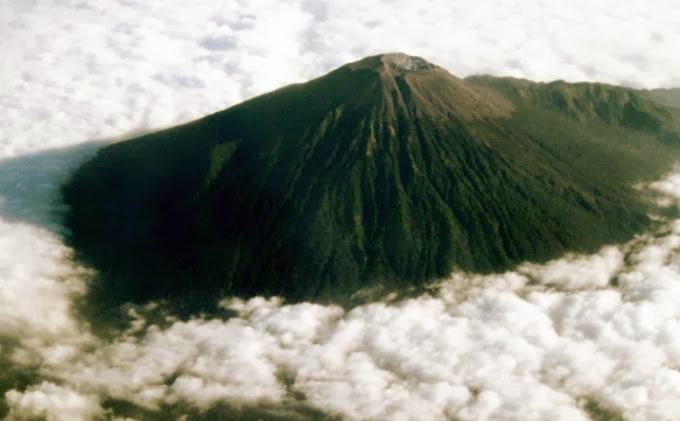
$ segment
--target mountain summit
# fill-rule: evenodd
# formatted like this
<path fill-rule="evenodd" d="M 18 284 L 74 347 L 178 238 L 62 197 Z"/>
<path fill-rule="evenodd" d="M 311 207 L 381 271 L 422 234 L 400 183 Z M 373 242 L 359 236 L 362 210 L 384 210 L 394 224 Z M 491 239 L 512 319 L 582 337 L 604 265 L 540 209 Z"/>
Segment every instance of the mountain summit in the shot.
<path fill-rule="evenodd" d="M 194 122 L 106 147 L 76 172 L 62 192 L 71 209 L 67 222 L 72 232 L 71 241 L 82 259 L 98 268 L 110 290 L 132 301 L 202 290 L 240 295 L 282 295 L 290 299 L 342 299 L 367 286 L 421 286 L 456 269 L 483 272 L 506 270 L 526 260 L 543 261 L 569 251 L 591 251 L 607 243 L 626 240 L 649 224 L 646 205 L 631 185 L 662 173 L 677 155 L 675 137 L 677 111 L 655 103 L 645 92 L 600 84 L 540 84 L 514 79 L 483 77 L 460 79 L 418 57 L 388 53 L 351 63 L 307 83 L 292 85 L 255 98 Z"/>
<path fill-rule="evenodd" d="M 419 57 L 411 56 L 401 53 L 390 53 L 386 54 L 368 57 L 362 60 L 350 64 L 347 66 L 353 69 L 363 68 L 372 69 L 378 71 L 389 71 L 401 73 L 412 71 L 423 71 L 440 69 L 439 67 Z"/>

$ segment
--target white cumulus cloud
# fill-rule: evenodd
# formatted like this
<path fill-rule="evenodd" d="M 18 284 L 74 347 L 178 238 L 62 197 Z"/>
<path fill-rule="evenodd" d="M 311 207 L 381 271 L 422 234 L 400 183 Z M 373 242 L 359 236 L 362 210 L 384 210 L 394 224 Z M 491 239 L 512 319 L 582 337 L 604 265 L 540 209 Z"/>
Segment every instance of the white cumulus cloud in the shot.
<path fill-rule="evenodd" d="M 47 382 L 36 385 L 23 392 L 11 391 L 5 394 L 11 408 L 8 416 L 8 420 L 45 419 L 52 421 L 85 421 L 104 416 L 104 411 L 99 405 L 96 397 L 84 396 L 73 390 Z"/>

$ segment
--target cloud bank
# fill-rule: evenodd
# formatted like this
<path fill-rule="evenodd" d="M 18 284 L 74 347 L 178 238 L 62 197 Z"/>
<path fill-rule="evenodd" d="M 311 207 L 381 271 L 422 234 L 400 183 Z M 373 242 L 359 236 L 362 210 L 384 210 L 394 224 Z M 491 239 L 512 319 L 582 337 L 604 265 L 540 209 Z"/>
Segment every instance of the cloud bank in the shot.
<path fill-rule="evenodd" d="M 587 420 L 594 410 L 631 419 L 676 419 L 680 411 L 680 344 L 676 339 L 680 333 L 680 219 L 660 225 L 657 232 L 641 236 L 621 247 L 608 247 L 591 256 L 568 256 L 543 265 L 527 264 L 510 273 L 483 276 L 459 273 L 433 287 L 431 293 L 394 303 L 371 303 L 350 309 L 306 303 L 287 305 L 276 299 L 224 299 L 220 305 L 236 314 L 229 318 L 196 317 L 181 321 L 157 305 L 128 308 L 129 327 L 111 340 L 96 338 L 67 314 L 69 300 L 68 283 L 58 281 L 55 272 L 44 276 L 52 280 L 29 294 L 57 297 L 39 304 L 54 313 L 44 319 L 21 313 L 18 318 L 26 324 L 8 359 L 14 363 L 37 367 L 42 382 L 5 392 L 10 417 L 20 419 L 27 414 L 52 414 L 55 420 L 67 413 L 70 419 L 89 419 L 97 414 L 120 415 L 109 402 L 125 402 L 151 412 L 187 407 L 199 415 L 218 405 L 290 405 L 302 402 L 327 414 L 350 419 L 532 419 Z M 654 184 L 676 205 L 680 205 L 680 189 L 670 190 L 678 174 Z"/>
<path fill-rule="evenodd" d="M 43 148 L 48 144 L 63 144 L 120 135 L 139 128 L 157 127 L 196 117 L 286 84 L 318 76 L 337 66 L 370 54 L 398 51 L 422 56 L 460 76 L 483 72 L 545 80 L 559 79 L 601 81 L 647 87 L 680 86 L 680 59 L 676 53 L 680 38 L 680 5 L 672 0 L 646 2 L 603 0 L 580 0 L 562 4 L 540 0 L 516 1 L 487 0 L 471 3 L 458 0 L 392 1 L 381 2 L 298 0 L 235 1 L 217 4 L 206 0 L 192 2 L 191 7 L 178 0 L 151 3 L 139 0 L 60 2 L 33 2 L 9 0 L 0 4 L 0 33 L 3 61 L 0 65 L 0 100 L 3 153 L 14 155 Z"/>
<path fill-rule="evenodd" d="M 0 3 L 0 163 L 0 412 L 10 419 L 44 418 L 55 420 L 128 417 L 145 418 L 167 414 L 201 417 L 221 407 L 228 415 L 257 409 L 262 417 L 313 418 L 321 414 L 354 419 L 586 419 L 594 414 L 637 420 L 677 419 L 680 414 L 680 259 L 680 221 L 666 221 L 653 233 L 589 256 L 568 256 L 545 265 L 525 265 L 511 273 L 485 276 L 457 273 L 425 295 L 397 302 L 365 305 L 350 310 L 311 304 L 287 305 L 276 300 L 222 301 L 234 317 L 179 319 L 161 304 L 126 309 L 129 326 L 112 337 L 99 338 L 74 309 L 86 291 L 90 272 L 71 263 L 72 251 L 62 244 L 57 185 L 98 146 L 87 142 L 118 137 L 195 118 L 288 83 L 302 81 L 369 54 L 397 51 L 420 55 L 462 76 L 482 72 L 538 79 L 594 80 L 644 87 L 679 86 L 680 5 L 669 0 L 650 2 L 578 1 L 567 4 L 534 0 L 518 2 L 484 1 L 365 2 L 277 1 L 192 2 L 191 8 L 179 1 L 31 2 L 12 0 Z M 653 185 L 667 206 L 679 204 L 680 175 L 675 174 Z"/>

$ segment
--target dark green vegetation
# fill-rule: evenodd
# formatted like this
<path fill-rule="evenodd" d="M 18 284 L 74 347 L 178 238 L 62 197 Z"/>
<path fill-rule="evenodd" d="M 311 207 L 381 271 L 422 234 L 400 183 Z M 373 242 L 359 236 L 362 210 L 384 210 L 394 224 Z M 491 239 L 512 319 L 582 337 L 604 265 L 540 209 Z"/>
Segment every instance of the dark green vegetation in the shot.
<path fill-rule="evenodd" d="M 624 421 L 624 417 L 614 411 L 599 403 L 594 399 L 587 399 L 585 405 L 585 409 L 589 416 L 592 421 Z"/>
<path fill-rule="evenodd" d="M 607 243 L 624 241 L 648 225 L 648 207 L 631 185 L 655 178 L 668 169 L 678 152 L 675 111 L 654 102 L 647 93 L 601 84 L 534 83 L 515 79 L 475 77 L 462 80 L 423 60 L 402 55 L 384 55 L 352 63 L 305 84 L 288 86 L 186 125 L 109 146 L 79 169 L 62 193 L 72 209 L 67 222 L 80 257 L 100 270 L 108 293 L 128 301 L 195 291 L 243 295 L 279 294 L 291 299 L 341 299 L 369 285 L 417 286 L 458 269 L 486 272 L 508 269 L 525 260 L 544 261 L 567 251 L 590 252 Z"/>
<path fill-rule="evenodd" d="M 263 401 L 257 404 L 234 404 L 224 403 L 216 405 L 207 410 L 198 410 L 190 405 L 179 403 L 163 406 L 158 410 L 150 410 L 126 401 L 116 400 L 109 400 L 104 402 L 102 406 L 111 414 L 121 417 L 126 417 L 148 421 L 163 421 L 171 419 L 185 419 L 207 421 L 222 421 L 226 420 L 241 421 L 259 421 L 263 420 L 280 421 L 294 421 L 339 420 L 340 418 L 333 415 L 323 413 L 300 402 L 293 401 L 280 404 L 271 404 Z"/>
<path fill-rule="evenodd" d="M 679 109 L 674 109 L 680 102 L 680 90 L 673 89 L 644 92 L 609 85 L 589 83 L 579 83 L 571 84 L 561 81 L 547 83 L 536 83 L 525 80 L 508 78 L 496 78 L 484 76 L 474 76 L 467 79 L 469 82 L 485 84 L 505 94 L 540 107 L 567 115 L 577 121 L 584 123 L 603 123 L 659 135 L 664 140 L 680 140 L 677 136 L 680 131 Z"/>

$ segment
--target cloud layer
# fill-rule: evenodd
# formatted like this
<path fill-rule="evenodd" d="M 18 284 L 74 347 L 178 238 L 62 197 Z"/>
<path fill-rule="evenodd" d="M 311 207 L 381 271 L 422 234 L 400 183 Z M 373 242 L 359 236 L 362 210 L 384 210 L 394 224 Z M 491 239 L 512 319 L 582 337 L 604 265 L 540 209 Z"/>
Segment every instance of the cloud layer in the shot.
<path fill-rule="evenodd" d="M 0 36 L 2 43 L 0 122 L 4 155 L 45 148 L 45 144 L 63 144 L 120 135 L 139 128 L 158 127 L 199 116 L 282 85 L 318 76 L 341 64 L 375 53 L 399 51 L 422 56 L 460 75 L 484 72 L 538 79 L 594 80 L 652 87 L 680 85 L 680 59 L 675 53 L 680 42 L 680 5 L 671 0 L 645 2 L 603 0 L 570 2 L 564 5 L 541 0 L 513 1 L 486 0 L 472 3 L 446 0 L 370 2 L 344 2 L 308 0 L 273 1 L 193 2 L 190 7 L 178 0 L 151 3 L 139 0 L 60 2 L 32 2 L 9 0 L 0 4 Z"/>
<path fill-rule="evenodd" d="M 151 314 L 165 311 L 156 305 L 129 309 L 130 327 L 110 342 L 87 335 L 87 329 L 75 329 L 67 320 L 54 319 L 45 327 L 28 314 L 19 316 L 31 321 L 35 334 L 13 350 L 12 361 L 39 366 L 40 373 L 50 380 L 6 393 L 11 415 L 19 419 L 24 414 L 81 414 L 82 419 L 113 409 L 104 407 L 107 400 L 125 401 L 153 412 L 184 404 L 201 413 L 219 404 L 286 405 L 300 400 L 329 414 L 354 419 L 553 419 L 566 420 L 587 419 L 592 406 L 629 419 L 676 419 L 680 411 L 680 344 L 676 339 L 680 333 L 680 220 L 661 225 L 656 233 L 644 235 L 620 247 L 609 247 L 592 256 L 570 256 L 542 265 L 527 264 L 510 273 L 482 276 L 459 273 L 438 285 L 428 294 L 399 302 L 362 305 L 350 310 L 307 303 L 286 305 L 275 299 L 223 300 L 221 306 L 237 314 L 227 319 L 198 317 L 181 321 L 168 314 L 160 325 Z M 680 202 L 680 189 L 667 194 L 677 174 L 657 184 L 677 206 Z M 64 317 L 64 309 L 56 309 L 54 314 Z"/>
<path fill-rule="evenodd" d="M 621 415 L 628 419 L 678 419 L 680 409 L 680 259 L 680 221 L 665 221 L 655 233 L 590 256 L 568 256 L 546 265 L 525 265 L 515 272 L 483 277 L 458 272 L 426 295 L 394 303 L 377 303 L 350 309 L 309 304 L 287 305 L 276 300 L 222 301 L 235 317 L 179 319 L 160 304 L 127 309 L 129 327 L 111 338 L 100 338 L 73 310 L 87 289 L 89 271 L 71 264 L 72 251 L 62 244 L 57 187 L 70 171 L 97 148 L 96 141 L 186 121 L 288 83 L 302 81 L 369 54 L 397 51 L 420 55 L 460 75 L 485 72 L 539 79 L 593 80 L 649 87 L 680 85 L 680 5 L 670 0 L 642 2 L 601 0 L 564 3 L 541 1 L 442 1 L 406 2 L 235 1 L 231 3 L 121 0 L 106 2 L 31 2 L 12 0 L 0 3 L 0 195 L 0 367 L 0 409 L 11 419 L 42 417 L 53 420 L 137 416 L 165 413 L 201 415 L 225 405 L 232 411 L 248 408 L 283 408 L 289 416 L 314 416 L 316 410 L 348 418 L 403 419 L 585 419 L 592 413 Z M 675 174 L 653 185 L 668 206 L 680 201 L 680 175 Z"/>

